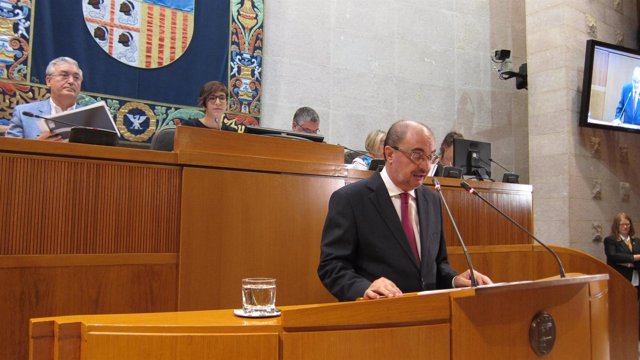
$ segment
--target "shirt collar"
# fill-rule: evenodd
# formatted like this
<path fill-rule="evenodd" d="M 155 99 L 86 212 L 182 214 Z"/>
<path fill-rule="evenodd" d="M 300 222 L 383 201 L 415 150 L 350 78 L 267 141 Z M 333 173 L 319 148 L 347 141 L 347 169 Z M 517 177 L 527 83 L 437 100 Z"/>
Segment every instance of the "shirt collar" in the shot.
<path fill-rule="evenodd" d="M 76 108 L 76 104 L 75 104 L 71 107 L 68 109 L 63 111 L 61 107 L 60 107 L 53 101 L 51 97 L 50 96 L 49 100 L 51 107 L 51 115 L 55 115 L 63 112 L 73 110 Z"/>
<path fill-rule="evenodd" d="M 386 166 L 381 172 L 380 174 L 383 181 L 389 193 L 389 196 L 392 197 L 400 195 L 400 194 L 405 192 L 397 186 L 393 182 L 390 177 L 386 170 Z M 408 192 L 414 199 L 415 197 L 415 189 L 412 190 Z"/>

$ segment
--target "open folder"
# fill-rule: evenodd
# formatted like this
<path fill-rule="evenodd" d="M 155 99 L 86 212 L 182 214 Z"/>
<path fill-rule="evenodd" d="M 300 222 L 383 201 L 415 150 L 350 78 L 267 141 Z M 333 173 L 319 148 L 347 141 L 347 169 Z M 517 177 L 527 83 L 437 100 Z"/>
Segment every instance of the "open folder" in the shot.
<path fill-rule="evenodd" d="M 104 101 L 100 101 L 93 104 L 50 116 L 44 121 L 47 127 L 52 133 L 60 135 L 66 141 L 69 137 L 72 127 L 81 127 L 102 129 L 114 132 L 119 136 L 120 135 L 108 109 Z"/>

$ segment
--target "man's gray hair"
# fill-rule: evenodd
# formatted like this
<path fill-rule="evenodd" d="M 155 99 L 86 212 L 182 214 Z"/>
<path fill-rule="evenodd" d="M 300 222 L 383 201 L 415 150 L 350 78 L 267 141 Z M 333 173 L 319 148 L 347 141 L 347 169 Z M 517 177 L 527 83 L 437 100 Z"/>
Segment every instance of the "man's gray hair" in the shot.
<path fill-rule="evenodd" d="M 58 64 L 63 63 L 68 63 L 74 65 L 78 70 L 81 77 L 82 78 L 83 77 L 83 73 L 77 61 L 69 57 L 58 57 L 58 58 L 51 60 L 47 66 L 46 71 L 46 76 L 50 76 L 54 74 L 55 68 Z"/>
<path fill-rule="evenodd" d="M 309 107 L 304 107 L 298 108 L 293 117 L 293 121 L 299 125 L 309 122 L 317 123 L 320 121 L 319 116 L 315 110 Z"/>

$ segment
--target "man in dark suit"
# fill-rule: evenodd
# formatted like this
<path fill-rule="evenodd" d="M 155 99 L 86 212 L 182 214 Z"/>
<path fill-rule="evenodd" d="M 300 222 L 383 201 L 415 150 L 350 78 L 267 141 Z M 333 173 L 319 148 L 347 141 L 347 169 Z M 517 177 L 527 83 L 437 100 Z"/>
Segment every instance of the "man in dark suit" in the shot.
<path fill-rule="evenodd" d="M 632 74 L 632 78 L 631 82 L 624 84 L 622 89 L 621 96 L 617 107 L 616 108 L 615 118 L 613 122 L 617 125 L 624 124 L 640 125 L 640 67 L 635 67 Z"/>
<path fill-rule="evenodd" d="M 317 273 L 325 286 L 340 302 L 362 297 L 370 299 L 399 296 L 403 293 L 445 288 L 471 286 L 469 271 L 459 275 L 449 266 L 445 241 L 442 229 L 441 205 L 438 196 L 431 190 L 422 185 L 429 171 L 435 150 L 433 133 L 426 125 L 412 121 L 401 120 L 392 125 L 387 134 L 384 146 L 386 165 L 382 172 L 376 172 L 367 179 L 345 186 L 332 194 L 322 236 L 320 261 Z M 481 285 L 491 283 L 491 279 L 475 271 L 477 283 Z"/>

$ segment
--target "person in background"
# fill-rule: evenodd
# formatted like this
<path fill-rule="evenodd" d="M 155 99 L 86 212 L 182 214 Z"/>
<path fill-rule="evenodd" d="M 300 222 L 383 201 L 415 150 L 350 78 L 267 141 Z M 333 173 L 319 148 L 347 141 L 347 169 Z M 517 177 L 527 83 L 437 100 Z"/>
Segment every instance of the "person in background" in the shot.
<path fill-rule="evenodd" d="M 453 166 L 453 150 L 454 139 L 462 139 L 464 138 L 462 134 L 455 131 L 449 131 L 444 138 L 440 146 L 439 153 L 439 157 L 436 158 L 437 162 L 432 168 L 430 176 L 443 176 L 444 167 L 449 166 Z"/>
<path fill-rule="evenodd" d="M 46 117 L 74 109 L 78 107 L 77 102 L 80 91 L 83 78 L 83 73 L 78 64 L 75 60 L 68 57 L 60 57 L 51 61 L 46 68 L 46 83 L 50 90 L 50 99 L 16 106 L 13 112 L 10 126 L 5 135 L 7 137 L 56 141 L 62 141 L 62 137 L 51 133 L 43 127 L 44 124 L 42 119 L 31 117 L 24 115 L 25 111 Z"/>
<path fill-rule="evenodd" d="M 366 138 L 365 143 L 365 148 L 367 151 L 367 155 L 364 154 L 357 157 L 352 161 L 352 168 L 360 170 L 368 170 L 372 160 L 375 159 L 383 159 L 384 157 L 383 151 L 385 136 L 386 138 L 386 132 L 382 130 L 378 129 L 369 133 Z"/>
<path fill-rule="evenodd" d="M 293 117 L 292 124 L 292 131 L 301 133 L 316 134 L 319 132 L 320 120 L 319 116 L 315 110 L 309 107 L 304 106 L 297 109 Z"/>
<path fill-rule="evenodd" d="M 640 125 L 640 111 L 637 110 L 640 106 L 640 67 L 636 67 L 633 69 L 631 81 L 623 85 L 621 93 L 621 97 L 617 106 L 613 122 L 614 125 L 629 124 Z"/>
<path fill-rule="evenodd" d="M 369 178 L 341 187 L 331 195 L 321 240 L 318 276 L 326 288 L 340 301 L 350 301 L 358 298 L 375 299 L 382 297 L 396 297 L 408 292 L 470 286 L 470 271 L 459 274 L 449 265 L 443 229 L 442 211 L 440 199 L 434 191 L 423 185 L 435 153 L 435 146 L 432 132 L 426 125 L 414 121 L 402 120 L 393 124 L 387 133 L 383 149 L 386 164 L 382 171 L 373 173 Z M 479 285 L 492 283 L 490 278 L 474 270 L 475 277 Z"/>
<path fill-rule="evenodd" d="M 635 231 L 631 218 L 625 212 L 620 212 L 614 216 L 610 236 L 606 237 L 604 241 L 604 247 L 607 264 L 612 267 L 628 279 L 637 290 L 640 299 L 640 279 L 638 273 L 640 269 L 640 239 L 634 237 Z"/>

